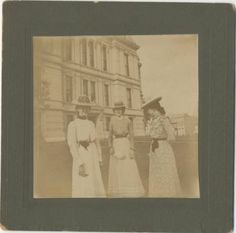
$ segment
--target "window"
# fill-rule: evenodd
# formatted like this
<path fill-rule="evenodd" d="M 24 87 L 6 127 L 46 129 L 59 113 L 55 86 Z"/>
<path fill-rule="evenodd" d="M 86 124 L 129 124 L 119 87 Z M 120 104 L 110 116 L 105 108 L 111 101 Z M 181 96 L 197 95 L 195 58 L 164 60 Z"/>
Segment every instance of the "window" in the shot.
<path fill-rule="evenodd" d="M 110 121 L 111 118 L 109 117 L 104 118 L 106 119 L 105 122 L 106 126 L 105 127 L 106 131 L 109 131 Z"/>
<path fill-rule="evenodd" d="M 87 80 L 83 80 L 83 95 L 88 96 L 88 81 Z"/>
<path fill-rule="evenodd" d="M 134 122 L 133 118 L 134 117 L 129 117 L 130 122 L 132 130 L 133 128 L 133 123 L 134 125 L 133 120 Z"/>
<path fill-rule="evenodd" d="M 94 43 L 91 41 L 90 40 L 88 44 L 89 52 L 89 65 L 92 67 L 94 67 Z"/>
<path fill-rule="evenodd" d="M 105 102 L 105 106 L 109 106 L 109 87 L 106 83 L 104 86 L 104 92 Z"/>
<path fill-rule="evenodd" d="M 131 88 L 128 88 L 126 89 L 127 93 L 127 106 L 128 108 L 132 108 L 132 97 Z"/>
<path fill-rule="evenodd" d="M 91 89 L 91 102 L 96 102 L 96 85 L 95 81 L 91 81 L 90 83 Z"/>
<path fill-rule="evenodd" d="M 125 53 L 124 55 L 125 65 L 125 72 L 126 76 L 130 76 L 129 65 L 129 61 L 128 54 Z"/>
<path fill-rule="evenodd" d="M 177 133 L 178 131 L 177 135 L 180 136 L 184 136 L 185 134 L 185 129 L 180 126 L 179 128 L 178 126 Z"/>
<path fill-rule="evenodd" d="M 65 101 L 67 102 L 71 102 L 73 97 L 73 80 L 71 76 L 67 75 L 65 77 Z"/>
<path fill-rule="evenodd" d="M 87 43 L 85 39 L 83 39 L 81 43 L 82 57 L 82 63 L 83 65 L 87 65 Z"/>
<path fill-rule="evenodd" d="M 65 61 L 72 61 L 72 41 L 70 40 L 65 40 L 64 47 L 64 57 Z"/>
<path fill-rule="evenodd" d="M 106 46 L 103 46 L 102 49 L 102 55 L 103 67 L 103 71 L 107 71 L 107 53 Z"/>
<path fill-rule="evenodd" d="M 182 129 L 182 135 L 186 135 L 186 132 L 184 126 Z"/>
<path fill-rule="evenodd" d="M 174 128 L 175 134 L 175 136 L 178 136 L 178 128 Z"/>
<path fill-rule="evenodd" d="M 139 61 L 138 66 L 138 76 L 140 80 L 141 78 L 141 67 L 142 65 Z"/>

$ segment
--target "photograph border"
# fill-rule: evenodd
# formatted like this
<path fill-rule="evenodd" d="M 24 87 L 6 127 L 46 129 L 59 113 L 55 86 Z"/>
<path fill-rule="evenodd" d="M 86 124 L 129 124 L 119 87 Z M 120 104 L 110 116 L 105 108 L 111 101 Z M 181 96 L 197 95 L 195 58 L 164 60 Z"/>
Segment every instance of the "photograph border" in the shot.
<path fill-rule="evenodd" d="M 133 3 L 104 2 L 100 3 L 76 2 L 18 2 L 13 1 L 3 3 L 3 32 L 2 125 L 2 165 L 1 208 L 1 224 L 11 230 L 68 230 L 91 231 L 146 231 L 155 232 L 159 231 L 172 232 L 228 232 L 232 229 L 233 209 L 234 103 L 234 13 L 233 6 L 229 4 Z M 33 47 L 32 40 L 33 36 L 115 35 L 160 35 L 163 34 L 199 34 L 199 157 L 200 199 L 184 198 L 155 198 L 109 199 L 105 198 L 83 199 L 59 198 L 33 199 Z"/>

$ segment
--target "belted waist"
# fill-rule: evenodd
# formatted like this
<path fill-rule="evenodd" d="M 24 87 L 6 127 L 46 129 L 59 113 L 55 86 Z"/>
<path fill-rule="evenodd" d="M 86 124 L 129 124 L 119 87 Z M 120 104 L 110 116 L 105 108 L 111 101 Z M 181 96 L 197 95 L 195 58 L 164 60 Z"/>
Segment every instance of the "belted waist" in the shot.
<path fill-rule="evenodd" d="M 120 134 L 114 135 L 116 139 L 117 138 L 124 138 L 128 136 L 128 133 L 124 134 Z"/>
<path fill-rule="evenodd" d="M 78 144 L 82 146 L 83 146 L 86 150 L 87 148 L 90 144 L 94 142 L 95 141 L 87 140 L 81 140 L 77 142 L 79 143 Z"/>
<path fill-rule="evenodd" d="M 167 140 L 167 137 L 162 137 L 164 138 L 153 138 L 152 141 L 151 148 L 153 153 L 155 150 L 155 149 L 159 148 L 159 141 L 163 141 Z"/>
<path fill-rule="evenodd" d="M 167 137 L 163 137 L 165 138 L 153 138 L 152 141 L 162 141 L 167 140 Z"/>

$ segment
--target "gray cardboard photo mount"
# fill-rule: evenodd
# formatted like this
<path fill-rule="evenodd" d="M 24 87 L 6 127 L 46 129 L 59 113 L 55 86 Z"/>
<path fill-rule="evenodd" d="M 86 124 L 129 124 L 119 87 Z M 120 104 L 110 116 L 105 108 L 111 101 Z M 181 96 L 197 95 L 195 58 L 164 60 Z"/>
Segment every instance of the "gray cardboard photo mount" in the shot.
<path fill-rule="evenodd" d="M 235 14 L 233 6 L 229 4 L 159 3 L 129 3 L 105 2 L 101 3 L 83 2 L 24 2 L 8 1 L 3 4 L 3 35 L 2 120 L 2 158 L 1 191 L 1 226 L 10 230 L 70 230 L 74 231 L 167 232 L 229 232 L 233 227 L 234 135 L 234 27 Z M 80 198 L 57 198 L 34 199 L 33 194 L 33 43 L 33 36 L 69 36 L 92 35 L 161 35 L 163 34 L 198 34 L 199 42 L 199 156 L 200 198 L 131 198 L 111 199 L 99 198 L 86 199 Z"/>

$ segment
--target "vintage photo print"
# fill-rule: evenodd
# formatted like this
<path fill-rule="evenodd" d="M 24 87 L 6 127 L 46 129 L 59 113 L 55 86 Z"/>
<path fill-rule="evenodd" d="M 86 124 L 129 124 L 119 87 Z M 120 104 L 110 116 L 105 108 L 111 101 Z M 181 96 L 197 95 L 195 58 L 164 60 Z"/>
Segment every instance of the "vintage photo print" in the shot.
<path fill-rule="evenodd" d="M 198 166 L 198 34 L 182 34 L 180 35 L 163 35 L 77 36 L 33 37 L 34 120 L 34 153 L 33 176 L 34 198 L 184 198 L 200 198 Z"/>

